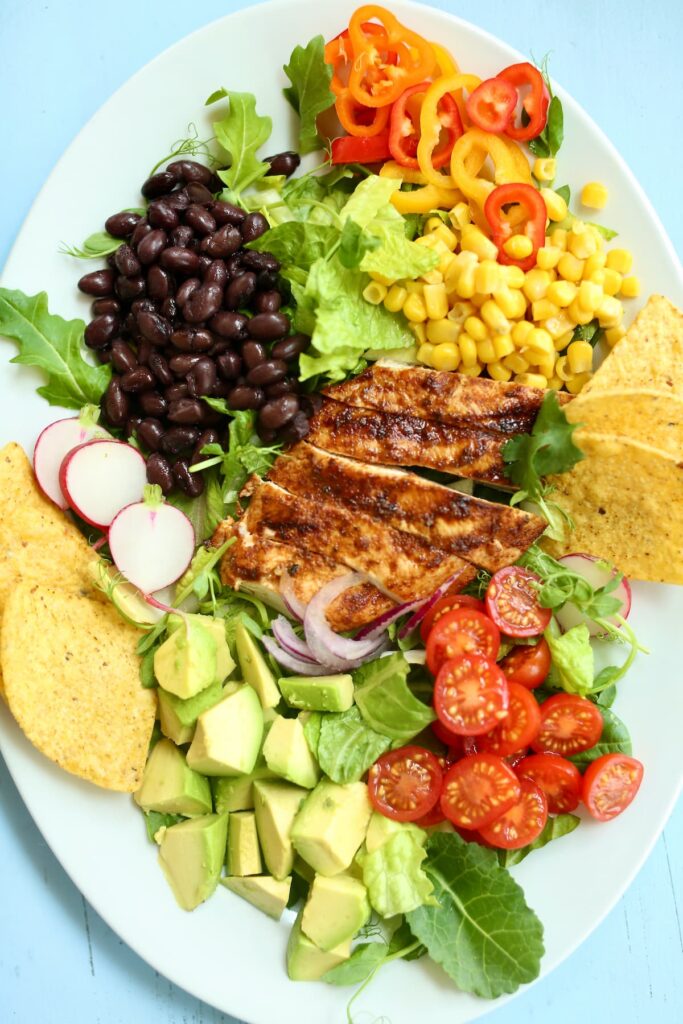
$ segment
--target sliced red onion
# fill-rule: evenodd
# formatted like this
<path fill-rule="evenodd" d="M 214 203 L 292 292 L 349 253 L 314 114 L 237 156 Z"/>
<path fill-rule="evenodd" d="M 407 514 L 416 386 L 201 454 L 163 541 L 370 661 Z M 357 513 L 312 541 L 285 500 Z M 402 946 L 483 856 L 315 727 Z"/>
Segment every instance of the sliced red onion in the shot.
<path fill-rule="evenodd" d="M 326 616 L 326 610 L 338 595 L 350 587 L 356 586 L 363 578 L 360 574 L 350 573 L 344 576 L 335 578 L 320 589 L 307 606 L 304 619 L 304 629 L 308 646 L 313 656 L 322 664 L 337 671 L 345 671 L 357 667 L 369 658 L 378 654 L 387 642 L 386 637 L 368 638 L 359 640 L 342 637 L 329 626 Z"/>
<path fill-rule="evenodd" d="M 271 622 L 272 631 L 275 638 L 280 647 L 298 659 L 315 664 L 316 660 L 308 647 L 307 643 L 296 634 L 290 622 L 283 616 L 279 616 Z"/>
<path fill-rule="evenodd" d="M 287 610 L 291 616 L 299 622 L 303 623 L 306 609 L 306 604 L 301 601 L 296 595 L 294 590 L 292 578 L 285 570 L 280 577 L 280 590 L 283 601 Z"/>
<path fill-rule="evenodd" d="M 421 622 L 424 617 L 433 606 L 449 589 L 458 578 L 460 574 L 454 574 L 446 580 L 436 589 L 432 595 L 421 603 L 419 607 L 400 629 L 398 635 L 399 639 L 402 639 L 409 635 Z"/>
<path fill-rule="evenodd" d="M 395 607 L 385 612 L 373 621 L 360 629 L 356 635 L 355 639 L 359 640 L 367 638 L 372 639 L 380 635 L 394 622 L 402 616 L 418 608 L 426 598 L 415 601 L 402 603 Z"/>
<path fill-rule="evenodd" d="M 321 665 L 302 660 L 294 656 L 280 647 L 278 643 L 272 638 L 267 636 L 262 636 L 262 643 L 279 664 L 299 675 L 310 676 L 314 676 L 324 674 L 324 670 Z"/>

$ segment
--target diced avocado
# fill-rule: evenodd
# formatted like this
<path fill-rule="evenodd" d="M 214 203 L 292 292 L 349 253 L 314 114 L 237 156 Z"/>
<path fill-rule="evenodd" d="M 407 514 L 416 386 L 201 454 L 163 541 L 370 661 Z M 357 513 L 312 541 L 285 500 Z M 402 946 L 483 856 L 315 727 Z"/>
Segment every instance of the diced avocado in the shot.
<path fill-rule="evenodd" d="M 230 815 L 227 851 L 227 869 L 229 875 L 237 876 L 260 875 L 263 869 L 254 813 L 250 811 L 241 811 Z"/>
<path fill-rule="evenodd" d="M 175 630 L 157 650 L 154 656 L 154 671 L 160 686 L 184 700 L 190 698 L 212 684 L 216 679 L 216 642 L 209 631 L 189 617 L 182 628 Z"/>
<path fill-rule="evenodd" d="M 242 621 L 238 621 L 235 631 L 235 640 L 237 653 L 240 666 L 245 682 L 252 686 L 257 693 L 263 708 L 269 708 L 276 707 L 281 698 L 276 682 L 269 668 L 254 639 Z"/>
<path fill-rule="evenodd" d="M 253 770 L 259 753 L 263 732 L 263 717 L 260 703 L 254 690 L 249 685 L 243 685 L 216 704 L 201 714 L 197 720 L 195 735 L 187 754 L 187 763 L 194 769 L 210 776 L 231 776 L 249 773 Z"/>
<path fill-rule="evenodd" d="M 235 663 L 230 652 L 225 629 L 225 620 L 218 617 L 206 616 L 198 614 L 187 616 L 208 631 L 212 636 L 216 644 L 216 673 L 215 682 L 222 683 L 231 673 L 235 667 Z M 171 614 L 168 620 L 167 630 L 169 634 L 178 629 L 183 623 L 182 616 Z"/>
<path fill-rule="evenodd" d="M 297 981 L 313 981 L 318 980 L 328 971 L 350 957 L 351 950 L 351 940 L 349 939 L 330 951 L 323 951 L 304 935 L 301 926 L 301 912 L 297 917 L 291 931 L 287 947 L 287 972 L 290 979 Z"/>
<path fill-rule="evenodd" d="M 332 878 L 316 875 L 302 913 L 301 926 L 303 933 L 320 948 L 329 951 L 350 939 L 367 923 L 370 915 L 370 907 L 365 886 L 359 881 L 342 873 Z"/>
<path fill-rule="evenodd" d="M 352 676 L 347 674 L 314 677 L 293 677 L 279 678 L 278 683 L 281 693 L 288 705 L 295 708 L 314 711 L 342 712 L 348 710 L 353 705 L 354 691 Z"/>
<path fill-rule="evenodd" d="M 290 876 L 282 880 L 278 880 L 268 875 L 245 877 L 226 877 L 221 879 L 221 884 L 231 891 L 249 902 L 275 920 L 279 920 L 286 907 L 289 898 L 292 880 Z"/>
<path fill-rule="evenodd" d="M 316 876 L 315 872 L 311 866 L 299 856 L 295 856 L 293 871 L 311 885 Z"/>
<path fill-rule="evenodd" d="M 305 737 L 303 724 L 296 718 L 287 719 L 279 716 L 271 726 L 263 746 L 263 755 L 269 768 L 275 773 L 297 785 L 311 790 L 320 779 L 320 771 L 317 763 L 311 752 Z"/>
<path fill-rule="evenodd" d="M 336 875 L 348 868 L 365 837 L 372 810 L 367 793 L 367 786 L 361 782 L 340 785 L 324 778 L 311 793 L 298 814 L 291 830 L 291 839 L 295 849 L 318 873 L 329 876 Z"/>
<path fill-rule="evenodd" d="M 179 904 L 183 909 L 192 910 L 210 896 L 217 886 L 225 858 L 228 823 L 228 815 L 210 814 L 181 822 L 166 829 L 161 840 L 159 852 L 159 862 Z"/>
<path fill-rule="evenodd" d="M 158 692 L 159 716 L 161 729 L 164 735 L 179 745 L 191 742 L 194 735 L 196 721 L 199 715 L 219 701 L 223 695 L 223 689 L 220 683 L 215 682 L 191 698 L 184 700 L 160 688 Z"/>
<path fill-rule="evenodd" d="M 210 814 L 212 810 L 212 798 L 208 780 L 187 766 L 185 755 L 169 739 L 159 740 L 152 751 L 145 767 L 142 784 L 134 796 L 135 801 L 145 812 L 152 811 L 168 814 L 180 814 L 186 816 L 203 815 Z"/>
<path fill-rule="evenodd" d="M 259 759 L 252 772 L 246 775 L 231 777 L 216 777 L 210 780 L 213 792 L 215 809 L 217 813 L 254 809 L 253 785 L 256 780 L 263 779 L 272 779 L 277 776 Z"/>
<path fill-rule="evenodd" d="M 270 873 L 277 879 L 282 879 L 291 873 L 294 860 L 294 851 L 290 837 L 290 829 L 300 807 L 308 792 L 299 787 L 283 782 L 261 780 L 254 782 L 254 806 L 257 828 L 264 859 Z"/>

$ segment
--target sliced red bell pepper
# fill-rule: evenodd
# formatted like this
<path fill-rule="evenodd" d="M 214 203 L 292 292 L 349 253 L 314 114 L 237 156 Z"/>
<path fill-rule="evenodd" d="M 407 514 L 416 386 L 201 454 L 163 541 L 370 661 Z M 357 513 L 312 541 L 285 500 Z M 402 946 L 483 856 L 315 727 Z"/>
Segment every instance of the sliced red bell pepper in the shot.
<path fill-rule="evenodd" d="M 332 161 L 334 165 L 349 163 L 358 163 L 365 164 L 381 162 L 391 158 L 388 141 L 389 133 L 386 131 L 378 135 L 366 137 L 343 136 L 332 140 L 331 147 Z"/>
<path fill-rule="evenodd" d="M 421 82 L 405 90 L 392 106 L 390 119 L 389 148 L 392 156 L 396 162 L 403 166 L 418 169 L 417 151 L 420 135 L 420 113 L 421 103 L 415 98 L 425 94 L 431 83 Z M 447 164 L 455 142 L 464 132 L 460 113 L 454 98 L 450 93 L 445 93 L 439 101 L 437 109 L 437 125 L 433 126 L 440 136 L 439 142 L 432 155 L 433 167 L 440 168 Z"/>
<path fill-rule="evenodd" d="M 467 113 L 475 126 L 487 132 L 496 133 L 504 132 L 514 112 L 518 99 L 518 94 L 513 84 L 502 78 L 495 77 L 484 81 L 471 93 L 466 102 Z"/>
<path fill-rule="evenodd" d="M 544 244 L 547 213 L 545 202 L 537 189 L 530 185 L 522 183 L 511 183 L 496 187 L 487 197 L 484 207 L 484 215 L 491 229 L 494 243 L 498 248 L 498 263 L 517 266 L 525 272 L 535 266 L 538 249 Z M 507 255 L 503 247 L 505 243 L 513 234 L 513 226 L 502 217 L 504 207 L 511 204 L 521 205 L 527 214 L 527 218 L 523 233 L 532 240 L 533 248 L 532 253 L 523 259 L 516 259 Z"/>
<path fill-rule="evenodd" d="M 516 141 L 529 141 L 542 133 L 547 123 L 548 108 L 550 103 L 550 94 L 542 75 L 537 68 L 527 62 L 522 62 L 508 67 L 499 72 L 497 77 L 511 84 L 518 90 L 525 86 L 530 87 L 530 92 L 522 99 L 522 106 L 530 120 L 527 125 L 515 125 L 513 113 L 504 133 Z"/>

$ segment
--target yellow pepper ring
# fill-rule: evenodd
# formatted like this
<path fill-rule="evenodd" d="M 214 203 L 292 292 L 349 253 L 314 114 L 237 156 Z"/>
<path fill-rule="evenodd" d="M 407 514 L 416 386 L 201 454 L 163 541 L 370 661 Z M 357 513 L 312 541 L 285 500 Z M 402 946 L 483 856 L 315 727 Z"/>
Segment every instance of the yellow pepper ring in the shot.
<path fill-rule="evenodd" d="M 426 179 L 419 170 L 402 166 L 395 161 L 391 160 L 385 162 L 382 166 L 379 172 L 379 176 L 392 179 L 399 179 L 407 183 L 425 185 Z"/>
<path fill-rule="evenodd" d="M 421 188 L 406 192 L 397 191 L 391 196 L 391 201 L 397 211 L 403 215 L 410 213 L 425 213 L 435 209 L 450 209 L 464 198 L 458 190 L 444 189 L 428 183 Z"/>
<path fill-rule="evenodd" d="M 452 76 L 438 78 L 427 90 L 423 99 L 420 114 L 420 138 L 417 149 L 417 158 L 420 169 L 429 183 L 433 184 L 439 188 L 455 188 L 457 183 L 452 176 L 442 174 L 433 167 L 432 155 L 439 143 L 441 128 L 438 112 L 439 101 L 447 93 L 452 93 L 464 89 L 471 93 L 481 84 L 481 80 L 477 75 L 458 74 Z"/>
<path fill-rule="evenodd" d="M 446 49 L 438 43 L 432 42 L 431 46 L 436 58 L 437 67 L 441 75 L 450 77 L 460 74 L 460 69 L 456 61 Z M 453 91 L 453 98 L 458 108 L 463 125 L 467 125 L 468 121 L 467 117 L 465 101 L 461 89 Z"/>
<path fill-rule="evenodd" d="M 498 136 L 478 129 L 471 129 L 455 143 L 451 157 L 451 176 L 456 186 L 482 209 L 495 184 L 478 175 L 489 155 L 494 163 L 494 181 L 496 185 L 521 181 L 531 184 L 530 171 L 526 161 L 522 162 L 508 144 Z"/>

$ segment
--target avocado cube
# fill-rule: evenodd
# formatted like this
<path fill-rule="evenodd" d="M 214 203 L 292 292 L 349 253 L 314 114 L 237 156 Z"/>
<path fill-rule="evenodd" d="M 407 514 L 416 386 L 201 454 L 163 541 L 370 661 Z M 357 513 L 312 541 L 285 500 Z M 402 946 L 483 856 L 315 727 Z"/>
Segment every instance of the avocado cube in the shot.
<path fill-rule="evenodd" d="M 316 711 L 341 712 L 347 710 L 352 706 L 354 698 L 354 690 L 352 676 L 347 674 L 314 677 L 283 677 L 277 681 L 283 697 L 289 706 L 305 710 Z"/>
<path fill-rule="evenodd" d="M 254 806 L 258 834 L 265 862 L 270 873 L 277 879 L 282 879 L 291 873 L 294 860 L 294 851 L 290 837 L 290 829 L 300 807 L 307 795 L 307 791 L 299 787 L 284 782 L 261 780 L 254 783 Z"/>
<path fill-rule="evenodd" d="M 275 774 L 259 759 L 252 772 L 245 775 L 230 777 L 215 777 L 210 780 L 214 798 L 214 804 L 217 814 L 226 811 L 233 812 L 243 810 L 250 810 L 254 808 L 253 784 L 258 779 L 276 779 Z"/>
<path fill-rule="evenodd" d="M 312 942 L 303 932 L 301 926 L 302 912 L 297 917 L 291 931 L 287 947 L 287 972 L 290 979 L 296 981 L 313 981 L 318 980 L 327 972 L 350 957 L 351 951 L 351 940 L 349 939 L 330 951 L 323 951 Z"/>
<path fill-rule="evenodd" d="M 160 686 L 164 689 L 183 699 L 191 698 L 216 681 L 216 642 L 209 631 L 189 618 L 183 627 L 173 631 L 154 654 L 154 672 Z"/>
<path fill-rule="evenodd" d="M 159 716 L 161 731 L 176 744 L 180 745 L 191 742 L 194 735 L 196 721 L 199 715 L 219 701 L 223 695 L 223 689 L 220 683 L 215 682 L 191 698 L 184 700 L 160 688 L 158 692 Z"/>
<path fill-rule="evenodd" d="M 134 799 L 144 812 L 155 811 L 165 814 L 180 814 L 188 817 L 210 814 L 212 810 L 212 798 L 208 780 L 187 766 L 185 755 L 168 738 L 158 741 L 150 755 L 144 771 L 142 785 L 134 795 Z"/>
<path fill-rule="evenodd" d="M 234 893 L 244 899 L 275 920 L 279 920 L 287 905 L 289 898 L 292 880 L 291 876 L 281 880 L 275 879 L 268 875 L 245 877 L 226 877 L 221 879 L 221 884 Z"/>
<path fill-rule="evenodd" d="M 221 683 L 231 674 L 235 667 L 235 663 L 232 657 L 227 640 L 224 620 L 218 617 L 206 616 L 197 614 L 188 616 L 211 634 L 216 644 L 216 682 Z M 183 617 L 171 613 L 168 620 L 167 633 L 172 633 L 183 624 Z"/>
<path fill-rule="evenodd" d="M 263 732 L 263 714 L 257 695 L 251 687 L 243 685 L 201 714 L 197 720 L 195 735 L 187 754 L 187 763 L 194 769 L 208 776 L 231 776 L 249 773 L 253 770 L 259 753 Z"/>
<path fill-rule="evenodd" d="M 254 813 L 249 811 L 243 811 L 230 815 L 227 851 L 227 870 L 230 875 L 237 876 L 260 875 L 263 869 Z"/>
<path fill-rule="evenodd" d="M 258 695 L 264 709 L 276 707 L 281 698 L 276 682 L 261 653 L 255 640 L 241 620 L 236 624 L 235 635 L 235 640 L 238 659 L 245 682 L 252 686 Z"/>
<path fill-rule="evenodd" d="M 293 783 L 307 789 L 313 789 L 320 777 L 320 770 L 306 740 L 303 724 L 296 718 L 287 719 L 279 715 L 269 729 L 263 748 L 263 755 L 268 766 L 273 772 Z"/>
<path fill-rule="evenodd" d="M 359 881 L 345 874 L 332 877 L 316 875 L 302 913 L 301 926 L 303 933 L 321 949 L 329 951 L 350 939 L 366 924 L 370 916 L 370 907 L 365 886 Z"/>
<path fill-rule="evenodd" d="M 308 797 L 297 816 L 291 830 L 291 840 L 297 853 L 319 873 L 328 876 L 339 874 L 350 866 L 357 851 L 364 840 L 372 811 L 365 783 L 358 782 L 341 785 L 324 778 Z"/>
<path fill-rule="evenodd" d="M 186 910 L 192 910 L 210 896 L 217 886 L 225 858 L 228 823 L 228 815 L 209 814 L 204 816 L 190 819 L 169 827 L 164 831 L 159 850 L 159 862 L 180 907 Z"/>

